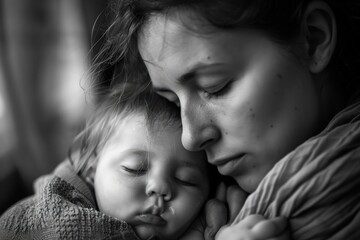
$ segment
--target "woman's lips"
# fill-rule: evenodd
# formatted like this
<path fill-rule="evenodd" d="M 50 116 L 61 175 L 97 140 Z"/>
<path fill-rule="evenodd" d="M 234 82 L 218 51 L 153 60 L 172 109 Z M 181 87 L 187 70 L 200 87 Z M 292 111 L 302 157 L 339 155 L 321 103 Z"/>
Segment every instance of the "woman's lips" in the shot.
<path fill-rule="evenodd" d="M 241 158 L 246 154 L 244 153 L 240 153 L 242 154 L 238 154 L 233 156 L 220 158 L 213 160 L 210 161 L 211 164 L 218 166 L 226 164 L 227 162 L 235 160 Z"/>
<path fill-rule="evenodd" d="M 247 155 L 242 153 L 243 154 L 240 154 L 230 157 L 218 159 L 212 162 L 212 164 L 216 165 L 218 169 L 219 172 L 223 175 L 231 176 L 235 176 L 241 172 L 242 171 L 241 166 L 242 162 L 243 162 Z"/>

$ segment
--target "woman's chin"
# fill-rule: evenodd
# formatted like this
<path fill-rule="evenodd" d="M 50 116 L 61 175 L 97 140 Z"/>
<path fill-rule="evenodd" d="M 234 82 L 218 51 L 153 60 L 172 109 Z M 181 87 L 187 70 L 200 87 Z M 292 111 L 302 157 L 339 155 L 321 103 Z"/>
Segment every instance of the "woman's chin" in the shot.
<path fill-rule="evenodd" d="M 260 180 L 256 178 L 242 177 L 237 177 L 239 178 L 235 178 L 235 180 L 240 187 L 241 189 L 250 194 L 254 192 L 258 186 L 261 180 Z"/>

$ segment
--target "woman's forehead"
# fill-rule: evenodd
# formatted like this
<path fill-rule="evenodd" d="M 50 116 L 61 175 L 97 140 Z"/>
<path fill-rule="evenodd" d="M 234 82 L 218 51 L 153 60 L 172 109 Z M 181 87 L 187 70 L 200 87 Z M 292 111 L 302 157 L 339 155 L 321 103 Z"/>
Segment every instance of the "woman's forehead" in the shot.
<path fill-rule="evenodd" d="M 184 42 L 182 42 L 184 36 L 207 37 L 216 29 L 199 14 L 193 11 L 189 12 L 179 10 L 177 11 L 171 11 L 166 14 L 160 14 L 152 15 L 144 25 L 139 33 L 138 42 L 140 51 L 144 51 L 147 49 L 155 50 L 154 47 L 158 47 L 158 52 L 163 53 L 169 46 L 175 50 L 179 47 L 183 47 Z M 162 57 L 160 53 L 158 57 Z"/>

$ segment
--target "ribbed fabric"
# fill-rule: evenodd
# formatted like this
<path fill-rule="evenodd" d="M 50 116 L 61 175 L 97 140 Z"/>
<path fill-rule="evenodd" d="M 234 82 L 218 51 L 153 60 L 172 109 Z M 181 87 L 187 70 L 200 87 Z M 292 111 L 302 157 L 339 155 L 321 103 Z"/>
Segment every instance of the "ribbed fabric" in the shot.
<path fill-rule="evenodd" d="M 93 239 L 99 239 L 140 240 L 133 231 L 130 225 L 125 222 L 106 215 L 100 212 L 96 208 L 96 203 L 91 191 L 84 181 L 75 174 L 69 161 L 66 160 L 59 165 L 53 174 L 40 177 L 35 183 L 35 195 L 27 198 L 19 202 L 7 210 L 0 218 L 0 239 L 12 239 L 16 240 L 25 239 Z"/>
<path fill-rule="evenodd" d="M 289 220 L 293 240 L 309 240 L 318 239 L 341 240 L 360 240 L 360 102 L 349 107 L 337 115 L 323 132 L 307 141 L 278 162 L 262 181 L 256 191 L 248 197 L 242 210 L 233 224 L 237 223 L 250 214 L 260 214 L 270 218 L 277 216 L 286 216 Z"/>

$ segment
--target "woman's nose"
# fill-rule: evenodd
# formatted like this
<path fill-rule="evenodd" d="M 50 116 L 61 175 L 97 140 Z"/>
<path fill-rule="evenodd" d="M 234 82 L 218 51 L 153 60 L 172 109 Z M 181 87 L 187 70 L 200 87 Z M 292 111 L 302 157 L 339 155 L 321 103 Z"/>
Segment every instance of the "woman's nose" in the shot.
<path fill-rule="evenodd" d="M 187 106 L 181 107 L 182 132 L 182 143 L 185 149 L 191 151 L 195 151 L 204 150 L 212 144 L 216 142 L 220 136 L 220 133 L 216 126 L 213 124 L 212 120 L 208 118 L 200 108 L 196 109 L 189 105 Z"/>
<path fill-rule="evenodd" d="M 165 201 L 167 201 L 171 200 L 172 196 L 171 186 L 168 180 L 164 177 L 162 177 L 158 175 L 154 176 L 149 176 L 148 182 L 146 188 L 146 193 L 148 196 L 157 195 L 161 196 L 163 197 Z"/>

